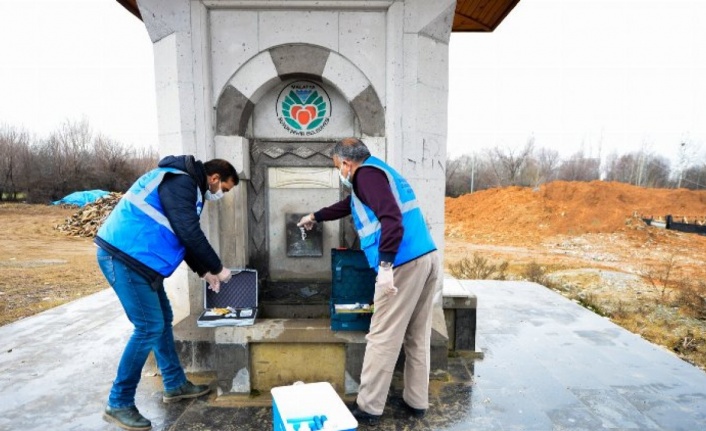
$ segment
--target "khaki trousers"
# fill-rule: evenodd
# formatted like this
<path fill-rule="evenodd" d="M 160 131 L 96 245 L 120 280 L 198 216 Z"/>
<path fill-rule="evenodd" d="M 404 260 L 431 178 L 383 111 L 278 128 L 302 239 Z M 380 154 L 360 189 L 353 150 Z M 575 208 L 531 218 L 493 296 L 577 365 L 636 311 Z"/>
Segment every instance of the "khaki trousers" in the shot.
<path fill-rule="evenodd" d="M 375 311 L 372 317 L 370 330 L 366 338 L 367 344 L 363 364 L 357 403 L 360 409 L 370 414 L 381 415 L 384 409 L 396 362 L 403 345 L 405 354 L 403 399 L 412 407 L 422 409 L 428 408 L 428 395 L 430 364 L 430 345 L 432 318 L 432 305 L 439 275 L 438 253 L 434 251 L 393 269 L 394 285 L 400 290 L 394 297 L 376 289 L 374 297 Z"/>

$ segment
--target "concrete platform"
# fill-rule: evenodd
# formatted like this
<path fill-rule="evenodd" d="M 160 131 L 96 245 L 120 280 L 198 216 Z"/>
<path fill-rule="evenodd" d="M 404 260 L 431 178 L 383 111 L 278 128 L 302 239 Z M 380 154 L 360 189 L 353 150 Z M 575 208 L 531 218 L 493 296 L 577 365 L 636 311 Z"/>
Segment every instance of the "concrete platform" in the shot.
<path fill-rule="evenodd" d="M 415 420 L 404 415 L 398 402 L 399 382 L 395 382 L 380 430 L 488 431 L 530 430 L 648 430 L 693 431 L 706 429 L 706 374 L 662 348 L 649 343 L 538 284 L 519 282 L 463 281 L 456 288 L 468 289 L 478 297 L 477 346 L 485 353 L 482 360 L 458 357 L 449 359 L 449 376 L 435 376 L 431 389 L 432 406 L 424 420 Z M 131 329 L 112 291 L 108 290 L 0 328 L 0 430 L 118 430 L 101 420 L 102 411 L 119 356 Z M 161 403 L 161 384 L 158 376 L 145 376 L 138 390 L 137 406 L 153 423 L 153 430 L 190 431 L 267 430 L 272 428 L 269 397 L 206 397 L 169 405 Z M 197 382 L 212 381 L 213 376 L 191 376 Z"/>

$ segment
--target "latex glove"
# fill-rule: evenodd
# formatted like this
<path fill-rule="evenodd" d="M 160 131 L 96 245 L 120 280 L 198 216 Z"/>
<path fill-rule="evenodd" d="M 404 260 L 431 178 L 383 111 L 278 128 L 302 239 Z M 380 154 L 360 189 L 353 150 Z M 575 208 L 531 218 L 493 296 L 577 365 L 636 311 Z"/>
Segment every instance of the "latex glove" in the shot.
<path fill-rule="evenodd" d="M 393 271 L 392 267 L 388 266 L 384 267 L 383 266 L 379 266 L 376 280 L 375 289 L 384 289 L 384 291 L 387 295 L 391 295 L 393 296 L 397 294 L 398 290 L 394 285 Z"/>
<path fill-rule="evenodd" d="M 313 214 L 307 214 L 301 218 L 297 225 L 299 227 L 303 227 L 307 230 L 312 230 L 314 226 L 317 222 L 314 218 Z"/>
<path fill-rule="evenodd" d="M 224 267 L 221 272 L 217 275 L 218 279 L 221 283 L 228 283 L 232 277 L 232 273 L 231 270 Z"/>
<path fill-rule="evenodd" d="M 208 288 L 212 290 L 217 293 L 219 292 L 220 288 L 220 281 L 218 278 L 218 276 L 213 274 L 209 272 L 209 273 L 204 274 L 203 278 L 208 284 Z"/>

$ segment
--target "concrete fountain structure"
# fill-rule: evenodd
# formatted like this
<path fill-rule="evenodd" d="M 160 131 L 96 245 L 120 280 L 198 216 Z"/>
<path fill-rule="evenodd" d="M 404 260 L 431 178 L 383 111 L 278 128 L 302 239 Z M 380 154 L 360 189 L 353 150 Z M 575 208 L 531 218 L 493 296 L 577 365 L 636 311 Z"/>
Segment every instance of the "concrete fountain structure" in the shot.
<path fill-rule="evenodd" d="M 238 0 L 142 0 L 122 3 L 142 18 L 154 46 L 159 124 L 159 154 L 194 154 L 198 159 L 223 158 L 234 164 L 243 182 L 216 205 L 207 207 L 201 224 L 228 268 L 256 268 L 259 275 L 260 314 L 253 327 L 196 328 L 195 320 L 203 310 L 203 283 L 183 265 L 166 283 L 178 324 L 174 326 L 183 362 L 189 371 L 216 371 L 221 393 L 247 393 L 301 380 L 328 380 L 341 392 L 355 392 L 364 350 L 364 333 L 330 331 L 327 304 L 331 290 L 330 248 L 356 246 L 356 236 L 348 221 L 324 224 L 312 248 L 297 248 L 295 217 L 339 200 L 343 195 L 329 152 L 336 141 L 349 135 L 361 138 L 375 154 L 396 168 L 413 184 L 437 247 L 443 252 L 449 39 L 458 5 L 455 0 L 308 0 L 286 1 Z M 449 328 L 453 334 L 465 336 L 466 341 L 451 340 L 451 346 L 468 345 L 468 325 L 475 322 L 475 298 L 438 297 L 434 331 L 434 368 L 445 369 Z M 508 12 L 516 2 L 499 1 Z"/>

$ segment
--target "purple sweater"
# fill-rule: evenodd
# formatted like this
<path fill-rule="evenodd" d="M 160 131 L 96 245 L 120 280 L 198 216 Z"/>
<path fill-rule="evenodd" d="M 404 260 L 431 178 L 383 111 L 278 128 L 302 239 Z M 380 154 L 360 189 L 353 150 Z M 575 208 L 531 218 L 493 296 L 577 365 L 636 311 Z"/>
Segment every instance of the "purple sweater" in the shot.
<path fill-rule="evenodd" d="M 379 251 L 381 261 L 394 262 L 399 246 L 402 241 L 404 230 L 402 223 L 402 215 L 393 195 L 386 174 L 378 168 L 366 166 L 360 166 L 355 172 L 351 181 L 355 192 L 359 199 L 373 211 L 381 224 L 381 236 Z M 344 199 L 328 207 L 323 208 L 313 214 L 317 222 L 336 220 L 351 214 L 351 197 L 349 196 Z"/>

